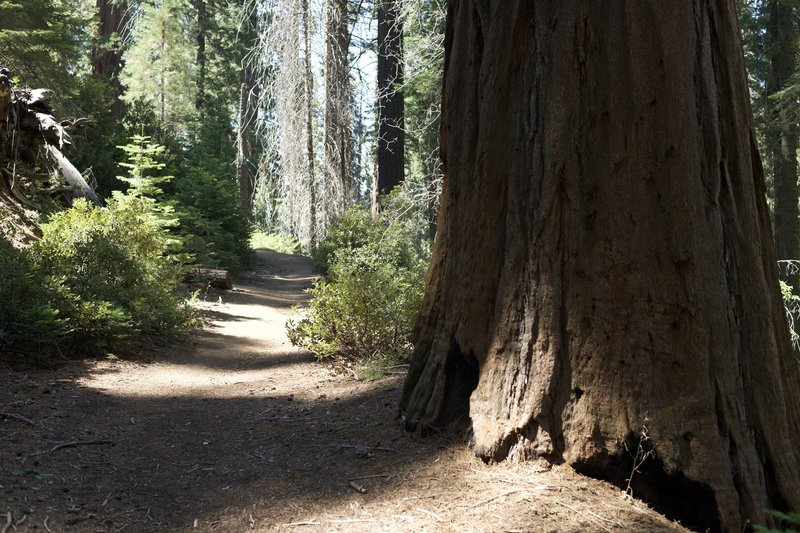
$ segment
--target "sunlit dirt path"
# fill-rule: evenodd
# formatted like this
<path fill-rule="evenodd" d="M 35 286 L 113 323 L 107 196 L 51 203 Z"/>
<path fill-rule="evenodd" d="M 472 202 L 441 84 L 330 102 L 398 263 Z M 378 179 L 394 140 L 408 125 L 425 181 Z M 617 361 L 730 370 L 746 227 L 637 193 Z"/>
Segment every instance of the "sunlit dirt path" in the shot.
<path fill-rule="evenodd" d="M 398 376 L 371 383 L 360 383 L 317 363 L 311 355 L 292 347 L 285 336 L 284 323 L 295 315 L 292 306 L 302 304 L 313 274 L 309 259 L 259 250 L 257 268 L 241 278 L 233 292 L 213 292 L 202 305 L 212 323 L 193 340 L 169 347 L 153 347 L 133 360 L 69 363 L 52 370 L 23 371 L 0 368 L 0 533 L 19 531 L 654 531 L 683 530 L 638 503 L 624 499 L 619 489 L 575 475 L 567 468 L 544 472 L 534 464 L 486 466 L 473 457 L 462 443 L 441 436 L 424 439 L 405 433 L 396 421 L 402 378 Z"/>

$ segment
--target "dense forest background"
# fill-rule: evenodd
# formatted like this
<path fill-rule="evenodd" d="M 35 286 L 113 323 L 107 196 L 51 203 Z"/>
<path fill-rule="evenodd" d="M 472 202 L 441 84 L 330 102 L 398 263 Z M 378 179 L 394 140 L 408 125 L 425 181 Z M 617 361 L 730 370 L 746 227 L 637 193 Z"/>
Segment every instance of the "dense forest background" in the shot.
<path fill-rule="evenodd" d="M 31 2 L 4 2 L 0 7 L 0 59 L 16 90 L 44 87 L 47 110 L 70 131 L 64 154 L 110 208 L 135 198 L 158 228 L 163 242 L 160 254 L 179 270 L 197 266 L 239 271 L 251 260 L 250 237 L 290 251 L 320 251 L 319 263 L 325 272 L 340 245 L 320 245 L 348 208 L 357 209 L 344 233 L 364 233 L 364 224 L 386 229 L 394 223 L 413 262 L 414 301 L 421 291 L 421 271 L 434 231 L 441 174 L 438 151 L 440 81 L 443 59 L 444 3 L 427 1 L 338 2 L 253 0 L 81 1 L 39 0 Z M 6 189 L 27 201 L 39 224 L 58 217 L 65 204 L 54 194 L 59 179 L 53 175 L 45 199 L 31 200 L 43 191 L 15 179 L 19 149 L 10 133 L 5 140 Z M 104 295 L 84 318 L 77 321 L 75 303 L 51 306 L 49 293 L 25 318 L 47 331 L 43 318 L 73 321 L 62 333 L 121 306 L 123 324 L 131 317 L 119 297 Z M 36 284 L 59 287 L 67 301 L 89 280 L 61 283 L 57 278 L 75 276 L 81 255 L 103 255 L 97 249 L 72 252 L 75 262 L 69 274 L 30 258 L 26 270 L 41 274 Z M 55 170 L 33 158 L 29 163 L 29 175 Z M 160 265 L 151 285 L 162 284 L 168 265 Z M 19 325 L 10 318 L 5 319 L 8 342 Z M 66 222 L 58 231 L 73 234 L 82 231 Z M 93 301 L 95 289 L 86 288 L 80 299 Z M 404 308 L 404 324 L 412 321 L 413 308 Z M 20 292 L 19 283 L 8 280 L 9 292 Z M 53 241 L 71 238 L 59 233 Z M 80 227 L 82 215 L 71 219 Z M 133 264 L 149 261 L 133 257 Z"/>
<path fill-rule="evenodd" d="M 445 12 L 445 0 L 140 0 L 34 0 L 0 4 L 0 63 L 12 74 L 14 87 L 50 88 L 49 105 L 55 118 L 75 124 L 65 154 L 103 200 L 123 195 L 144 198 L 164 235 L 164 252 L 176 264 L 240 270 L 249 263 L 251 233 L 274 246 L 316 252 L 318 265 L 326 274 L 337 249 L 360 247 L 370 230 L 380 233 L 394 226 L 392 239 L 403 241 L 403 252 L 376 249 L 366 265 L 389 252 L 406 258 L 393 261 L 394 268 L 409 269 L 399 290 L 409 302 L 398 321 L 411 322 L 421 287 L 410 297 L 405 284 L 419 285 L 435 231 L 442 170 L 438 151 Z M 780 0 L 737 1 L 760 151 L 765 168 L 786 306 L 792 322 L 800 309 L 793 287 L 799 285 L 800 217 L 797 154 L 800 117 L 796 2 Z M 64 207 L 51 200 L 31 203 L 43 223 Z M 326 241 L 330 231 L 352 207 L 372 212 L 374 229 L 362 214 L 345 217 L 345 227 Z M 5 166 L 12 169 L 15 157 L 6 157 Z"/>
<path fill-rule="evenodd" d="M 17 84 L 54 90 L 54 116 L 88 117 L 92 122 L 68 155 L 78 169 L 90 174 L 103 198 L 127 186 L 118 179 L 127 156 L 119 146 L 131 143 L 134 135 L 146 136 L 150 142 L 163 146 L 161 174 L 174 176 L 170 184 L 162 186 L 170 200 L 180 204 L 187 233 L 217 236 L 211 249 L 199 244 L 193 250 L 208 264 L 216 254 L 218 264 L 235 268 L 245 253 L 235 243 L 244 243 L 242 217 L 260 229 L 291 234 L 308 249 L 316 246 L 345 209 L 359 201 L 371 202 L 375 190 L 386 192 L 405 179 L 431 220 L 440 173 L 436 148 L 444 21 L 443 1 L 368 2 L 177 0 L 154 2 L 35 1 L 2 5 L 2 63 L 14 73 Z M 396 170 L 379 183 L 378 168 L 391 159 Z M 216 226 L 202 228 L 201 219 Z"/>

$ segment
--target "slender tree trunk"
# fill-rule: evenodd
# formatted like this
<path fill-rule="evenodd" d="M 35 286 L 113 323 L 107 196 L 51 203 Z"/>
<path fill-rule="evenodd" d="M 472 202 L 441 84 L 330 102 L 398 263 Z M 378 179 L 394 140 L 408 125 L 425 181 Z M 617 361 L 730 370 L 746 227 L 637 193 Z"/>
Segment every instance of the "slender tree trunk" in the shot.
<path fill-rule="evenodd" d="M 160 122 L 164 125 L 166 114 L 166 96 L 167 88 L 166 77 L 163 68 L 159 71 L 159 87 L 160 91 L 159 98 L 159 110 Z M 164 57 L 167 45 L 167 40 L 166 29 L 163 25 L 161 28 L 161 34 L 160 47 L 161 57 Z"/>
<path fill-rule="evenodd" d="M 348 0 L 326 0 L 326 74 L 325 147 L 326 226 L 332 225 L 351 202 L 353 194 L 352 161 L 352 150 L 353 138 L 351 124 L 349 68 L 348 55 L 349 45 Z"/>
<path fill-rule="evenodd" d="M 206 67 L 207 63 L 206 50 L 206 43 L 208 27 L 208 18 L 205 0 L 194 0 L 197 14 L 197 58 L 198 70 L 197 85 L 196 108 L 199 112 L 200 121 L 202 122 L 204 118 L 204 110 L 206 86 Z"/>
<path fill-rule="evenodd" d="M 800 132 L 799 116 L 800 110 L 796 97 L 782 97 L 777 95 L 792 83 L 798 49 L 795 26 L 796 10 L 794 3 L 783 0 L 770 0 L 768 7 L 767 49 L 771 67 L 767 90 L 772 104 L 767 135 L 774 176 L 775 198 L 775 241 L 778 260 L 800 260 L 800 213 L 797 162 L 798 136 Z M 797 288 L 798 275 L 791 276 L 787 275 L 785 280 Z"/>
<path fill-rule="evenodd" d="M 250 65 L 243 65 L 241 71 L 241 81 L 239 111 L 239 123 L 237 131 L 237 145 L 238 149 L 236 162 L 237 168 L 237 175 L 242 205 L 247 216 L 252 220 L 253 200 L 257 165 L 254 132 L 258 108 L 258 84 L 256 74 Z"/>
<path fill-rule="evenodd" d="M 125 106 L 121 99 L 123 89 L 119 79 L 119 74 L 123 67 L 122 48 L 121 40 L 124 36 L 128 19 L 128 9 L 127 2 L 114 2 L 110 0 L 95 0 L 100 19 L 97 29 L 98 44 L 94 48 L 92 54 L 92 70 L 94 75 L 106 78 L 114 91 L 114 100 L 111 111 L 114 117 L 119 118 L 123 116 L 125 111 Z"/>
<path fill-rule="evenodd" d="M 313 127 L 313 99 L 314 85 L 310 41 L 310 28 L 308 0 L 302 0 L 302 27 L 304 42 L 305 94 L 306 114 L 305 128 L 306 132 L 306 145 L 308 161 L 307 176 L 306 175 L 309 198 L 309 214 L 310 236 L 309 246 L 312 250 L 316 248 L 317 242 L 316 236 L 317 232 L 316 209 L 317 200 L 316 196 L 315 169 Z"/>
<path fill-rule="evenodd" d="M 698 529 L 741 531 L 746 523 L 765 523 L 765 508 L 800 509 L 800 372 L 791 351 L 780 295 L 762 171 L 754 138 L 742 51 L 733 3 L 729 0 L 529 1 L 450 0 L 447 27 L 442 146 L 446 174 L 438 232 L 412 362 L 400 406 L 408 428 L 434 429 L 461 420 L 469 423 L 475 452 L 488 460 L 541 458 L 625 486 L 666 514 Z M 638 472 L 632 472 L 633 456 L 649 452 Z"/>
<path fill-rule="evenodd" d="M 242 206 L 247 217 L 252 221 L 253 217 L 253 200 L 257 175 L 258 156 L 256 152 L 256 144 L 255 133 L 259 102 L 259 86 L 254 59 L 244 58 L 240 70 L 240 78 L 239 123 L 237 129 L 237 149 L 236 168 Z M 246 17 L 241 29 L 240 39 L 249 46 L 257 39 L 258 12 L 256 7 L 252 7 Z"/>
<path fill-rule="evenodd" d="M 377 186 L 379 195 L 386 194 L 403 181 L 405 161 L 404 146 L 405 142 L 404 119 L 404 99 L 401 87 L 403 83 L 403 31 L 399 0 L 378 0 L 377 6 L 378 20 L 378 53 L 377 76 L 378 103 Z"/>
<path fill-rule="evenodd" d="M 428 179 L 427 188 L 427 204 L 428 234 L 431 240 L 435 239 L 436 234 L 438 230 L 438 214 L 439 198 L 441 193 L 440 189 L 441 169 L 439 163 L 439 143 L 438 138 L 431 136 L 428 140 L 427 152 L 428 158 L 425 163 L 426 173 Z M 439 122 L 437 119 L 436 123 L 438 127 Z"/>

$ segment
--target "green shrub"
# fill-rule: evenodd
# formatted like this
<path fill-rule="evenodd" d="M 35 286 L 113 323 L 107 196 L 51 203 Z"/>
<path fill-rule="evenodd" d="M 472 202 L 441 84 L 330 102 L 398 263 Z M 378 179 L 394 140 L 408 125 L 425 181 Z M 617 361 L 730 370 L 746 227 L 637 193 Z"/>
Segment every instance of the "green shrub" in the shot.
<path fill-rule="evenodd" d="M 355 206 L 344 213 L 339 222 L 330 229 L 327 236 L 312 255 L 316 269 L 323 275 L 328 275 L 333 263 L 353 260 L 370 262 L 374 260 L 390 264 L 402 269 L 413 268 L 424 256 L 415 246 L 414 237 L 402 219 L 390 219 L 385 216 L 375 218 L 367 208 L 362 206 Z M 354 253 L 360 249 L 362 253 Z"/>
<path fill-rule="evenodd" d="M 176 179 L 177 192 L 175 196 L 180 214 L 180 225 L 176 231 L 182 237 L 185 251 L 193 256 L 197 264 L 212 268 L 224 268 L 237 273 L 251 262 L 252 251 L 249 246 L 250 227 L 240 204 L 236 183 L 225 172 L 230 170 L 218 162 L 209 159 L 200 164 L 191 165 L 185 175 Z"/>
<path fill-rule="evenodd" d="M 336 254 L 339 250 L 350 251 L 371 243 L 379 243 L 384 228 L 374 221 L 371 214 L 366 208 L 358 206 L 347 210 L 337 224 L 331 227 L 326 237 L 312 254 L 314 265 L 319 273 L 327 275 L 331 264 L 334 260 Z"/>
<path fill-rule="evenodd" d="M 255 249 L 262 248 L 272 250 L 279 253 L 294 255 L 302 254 L 302 245 L 297 239 L 289 235 L 278 233 L 266 233 L 262 231 L 254 231 L 251 236 L 250 241 L 250 246 Z"/>
<path fill-rule="evenodd" d="M 0 349 L 10 344 L 17 338 L 20 320 L 20 311 L 24 309 L 34 287 L 30 276 L 26 258 L 23 252 L 16 249 L 4 238 L 0 236 L 0 282 Z"/>
<path fill-rule="evenodd" d="M 42 239 L 33 246 L 29 253 L 34 275 L 47 296 L 47 301 L 31 307 L 32 319 L 53 321 L 53 329 L 67 348 L 79 347 L 90 352 L 108 350 L 117 341 L 142 333 L 162 333 L 177 330 L 191 323 L 193 314 L 182 304 L 177 292 L 180 275 L 180 269 L 166 258 L 167 237 L 157 218 L 149 211 L 147 203 L 138 197 L 119 196 L 109 201 L 107 208 L 94 208 L 85 201 L 79 201 L 71 208 L 55 215 L 42 228 Z"/>
<path fill-rule="evenodd" d="M 367 209 L 358 207 L 349 211 L 331 231 L 328 239 L 321 244 L 317 263 L 326 267 L 327 277 L 318 279 L 309 291 L 312 298 L 302 321 L 287 323 L 287 329 L 291 341 L 314 352 L 319 359 L 339 357 L 362 361 L 398 361 L 406 359 L 411 349 L 411 332 L 422 300 L 426 260 L 414 251 L 411 237 L 402 225 L 391 223 L 383 219 L 373 220 Z"/>
<path fill-rule="evenodd" d="M 754 530 L 757 533 L 797 533 L 800 529 L 800 513 L 792 513 L 794 512 L 785 513 L 773 510 L 768 510 L 767 512 L 776 522 L 782 526 L 781 528 L 770 528 L 760 525 L 755 525 Z"/>

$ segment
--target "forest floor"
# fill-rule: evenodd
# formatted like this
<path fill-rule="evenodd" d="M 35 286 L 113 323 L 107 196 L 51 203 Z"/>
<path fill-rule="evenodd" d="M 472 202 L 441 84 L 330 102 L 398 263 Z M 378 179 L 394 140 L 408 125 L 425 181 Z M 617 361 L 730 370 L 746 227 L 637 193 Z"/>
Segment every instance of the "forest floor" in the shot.
<path fill-rule="evenodd" d="M 284 322 L 296 315 L 291 306 L 302 305 L 313 275 L 309 259 L 260 250 L 255 270 L 240 278 L 234 291 L 212 293 L 201 306 L 208 318 L 208 326 L 194 338 L 167 346 L 148 346 L 144 354 L 119 360 L 65 362 L 45 371 L 0 366 L 0 533 L 19 531 L 273 531 L 306 532 L 345 531 L 627 531 L 686 531 L 610 485 L 580 476 L 563 466 L 548 471 L 534 464 L 484 465 L 460 441 L 446 436 L 423 438 L 405 432 L 396 420 L 402 375 L 367 383 L 315 361 L 311 354 L 292 348 L 285 335 Z"/>

